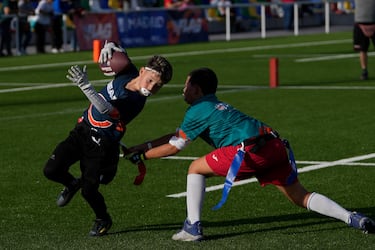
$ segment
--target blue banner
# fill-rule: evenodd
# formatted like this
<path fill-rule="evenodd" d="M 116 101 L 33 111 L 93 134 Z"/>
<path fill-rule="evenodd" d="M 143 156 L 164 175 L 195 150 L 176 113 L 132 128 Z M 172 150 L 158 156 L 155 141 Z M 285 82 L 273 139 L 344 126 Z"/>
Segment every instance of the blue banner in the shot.
<path fill-rule="evenodd" d="M 152 11 L 148 12 L 144 11 L 138 11 L 140 12 L 120 13 L 117 14 L 117 18 L 118 30 L 120 39 L 122 46 L 127 47 L 138 47 L 156 45 L 161 45 L 168 44 L 166 24 L 167 22 L 167 16 L 165 11 Z"/>
<path fill-rule="evenodd" d="M 208 41 L 208 25 L 203 10 L 199 9 L 187 10 L 171 10 L 149 11 L 140 11 L 125 13 L 117 13 L 117 22 L 119 35 L 122 46 L 127 47 L 137 47 L 161 45 L 195 42 Z"/>

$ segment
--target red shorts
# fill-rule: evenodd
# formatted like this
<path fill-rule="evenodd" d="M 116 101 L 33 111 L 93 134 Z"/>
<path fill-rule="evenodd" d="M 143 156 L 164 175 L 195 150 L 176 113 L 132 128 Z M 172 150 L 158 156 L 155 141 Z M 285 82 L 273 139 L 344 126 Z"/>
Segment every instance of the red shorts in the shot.
<path fill-rule="evenodd" d="M 251 153 L 250 150 L 255 145 L 250 145 L 245 148 L 246 153 L 235 180 L 247 179 L 254 176 L 259 180 L 260 185 L 264 186 L 270 184 L 285 186 L 292 183 L 288 182 L 288 178 L 295 173 L 291 165 L 290 166 L 288 155 L 285 147 L 283 143 L 280 139 L 273 139 L 269 141 L 255 153 Z M 226 176 L 235 155 L 240 145 L 236 146 L 227 146 L 215 150 L 205 156 L 207 162 L 211 169 L 219 176 Z M 291 182 L 293 183 L 298 179 L 296 178 Z"/>

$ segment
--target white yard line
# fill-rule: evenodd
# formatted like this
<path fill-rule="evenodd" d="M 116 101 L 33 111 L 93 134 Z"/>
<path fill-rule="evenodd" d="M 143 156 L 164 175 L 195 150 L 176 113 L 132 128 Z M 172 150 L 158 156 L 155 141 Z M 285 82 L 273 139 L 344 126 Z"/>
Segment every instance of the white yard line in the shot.
<path fill-rule="evenodd" d="M 319 46 L 326 45 L 348 43 L 352 41 L 349 39 L 345 39 L 341 40 L 321 41 L 309 42 L 290 44 L 270 45 L 235 48 L 207 50 L 194 51 L 171 53 L 167 53 L 162 55 L 169 58 L 176 57 L 181 57 L 199 55 L 217 54 L 224 53 L 229 53 L 245 51 L 254 51 L 272 49 L 289 48 L 294 47 Z M 79 61 L 59 63 L 42 64 L 21 66 L 3 67 L 0 68 L 0 72 L 5 71 L 12 71 L 29 69 L 46 68 L 54 67 L 76 65 L 91 64 L 96 63 L 90 60 L 88 61 Z M 147 55 L 143 56 L 136 56 L 132 57 L 132 61 L 140 60 L 144 60 L 149 58 L 153 55 Z"/>
<path fill-rule="evenodd" d="M 41 69 L 48 68 L 64 66 L 78 65 L 85 64 L 90 64 L 94 62 L 92 61 L 73 61 L 71 62 L 54 63 L 44 64 L 27 65 L 21 66 L 3 67 L 0 68 L 0 72 L 7 71 L 25 70 L 34 69 L 38 69 L 43 68 Z"/>
<path fill-rule="evenodd" d="M 357 58 L 359 57 L 358 53 L 354 53 L 352 54 L 344 54 L 327 56 L 313 57 L 297 59 L 296 58 L 295 62 L 309 62 L 322 61 L 333 60 L 342 59 L 353 58 Z M 369 51 L 368 56 L 375 56 L 375 52 L 370 52 Z"/>
<path fill-rule="evenodd" d="M 197 55 L 218 54 L 223 53 L 229 53 L 245 51 L 252 51 L 276 49 L 293 47 L 318 46 L 335 44 L 346 43 L 352 41 L 348 39 L 343 39 L 341 40 L 321 41 L 290 44 L 256 46 L 237 48 L 217 49 L 185 52 L 171 53 L 164 54 L 164 56 L 171 57 L 179 57 L 188 55 L 192 56 Z M 0 83 L 1 86 L 24 86 L 24 87 L 5 89 L 0 90 L 0 94 L 13 92 L 30 91 L 40 89 L 58 88 L 61 87 L 74 86 L 70 83 L 58 83 L 54 84 L 38 83 L 31 83 L 28 85 L 25 83 Z M 57 63 L 45 64 L 30 65 L 7 67 L 1 67 L 0 72 L 5 71 L 11 71 L 32 69 L 63 66 L 67 66 L 77 64 L 88 64 L 95 63 L 92 61 L 76 61 L 72 62 Z M 221 85 L 220 88 L 251 88 L 255 89 L 264 88 L 269 88 L 264 86 L 245 86 Z M 335 56 L 325 56 L 320 57 L 297 59 L 302 61 L 315 60 L 322 60 L 325 58 L 335 59 Z M 152 55 L 147 55 L 143 56 L 138 56 L 132 57 L 132 61 L 140 60 L 144 60 L 150 57 Z M 95 82 L 100 83 L 106 82 L 109 80 L 96 80 L 98 81 L 92 81 L 93 85 Z M 172 85 L 170 84 L 166 87 L 184 87 L 181 85 Z M 311 87 L 307 86 L 304 88 L 325 88 L 323 87 Z M 330 88 L 341 89 L 346 87 L 332 87 Z M 374 89 L 371 87 L 366 87 L 369 89 Z M 369 53 L 370 56 L 375 53 Z M 297 88 L 295 87 L 287 87 L 290 88 Z M 346 88 L 351 89 L 351 86 Z M 354 88 L 361 88 L 359 86 Z"/>
<path fill-rule="evenodd" d="M 69 83 L 60 83 L 50 84 L 42 83 L 38 84 L 34 83 L 29 84 L 30 86 L 24 83 L 16 84 L 18 83 L 0 83 L 0 86 L 24 86 L 26 87 L 21 87 L 5 89 L 0 89 L 0 94 L 5 93 L 19 92 L 26 91 L 30 91 L 43 89 L 47 89 L 67 87 L 76 87 L 76 85 Z M 327 90 L 375 90 L 375 86 L 281 86 L 277 88 L 286 89 L 304 89 Z M 217 93 L 226 92 L 236 92 L 244 90 L 270 89 L 268 86 L 259 86 L 253 85 L 249 86 L 243 85 L 220 85 L 218 89 L 231 89 L 229 90 L 221 91 L 217 91 Z M 169 84 L 164 86 L 164 88 L 179 88 L 183 89 L 183 85 L 175 84 Z M 92 82 L 93 86 L 94 85 L 107 83 L 110 80 L 97 80 Z"/>
<path fill-rule="evenodd" d="M 277 88 L 287 89 L 291 89 L 314 90 L 375 90 L 375 86 L 281 86 Z"/>
<path fill-rule="evenodd" d="M 76 85 L 72 83 L 56 83 L 52 84 L 40 83 L 39 84 L 35 83 L 30 83 L 28 87 L 25 83 L 0 83 L 1 86 L 15 86 L 13 85 L 20 86 L 24 86 L 26 87 L 21 87 L 6 89 L 2 89 L 0 90 L 0 94 L 3 93 L 19 92 L 24 91 L 29 91 L 41 89 L 50 89 L 54 88 L 71 87 L 76 87 Z M 94 85 L 102 83 L 107 83 L 110 81 L 108 80 L 92 80 L 94 81 L 89 81 Z"/>
<path fill-rule="evenodd" d="M 335 60 L 353 58 L 358 58 L 359 54 L 355 52 L 347 54 L 334 54 L 330 55 L 322 54 L 313 54 L 307 55 L 295 54 L 268 54 L 254 55 L 251 57 L 256 58 L 269 58 L 273 57 L 280 58 L 298 58 L 296 57 L 300 58 L 293 61 L 300 63 L 310 62 L 323 61 Z M 368 52 L 368 56 L 370 57 L 375 56 L 375 52 Z"/>
<path fill-rule="evenodd" d="M 35 113 L 29 114 L 18 115 L 10 116 L 6 116 L 0 117 L 0 121 L 21 120 L 21 119 L 32 118 L 44 117 L 51 116 L 69 114 L 75 113 L 83 111 L 85 107 L 80 107 L 82 108 L 78 108 L 64 109 L 60 111 L 42 113 L 42 112 Z M 173 95 L 175 96 L 158 97 L 154 97 L 150 98 L 147 102 L 149 103 L 153 103 L 157 102 L 175 100 L 181 100 L 183 99 L 181 95 Z M 242 92 L 245 90 L 241 89 L 227 89 L 229 90 L 225 90 L 217 91 L 218 94 L 229 93 L 238 92 Z M 181 87 L 181 94 L 182 92 L 182 85 L 177 87 Z M 250 88 L 250 90 L 254 89 L 255 88 Z"/>
<path fill-rule="evenodd" d="M 24 91 L 29 91 L 41 89 L 48 89 L 66 87 L 76 87 L 76 85 L 69 83 L 44 84 L 29 84 L 30 86 L 24 83 L 17 85 L 19 86 L 21 85 L 26 87 L 24 87 L 5 89 L 0 90 L 0 94 L 3 93 L 19 92 Z M 280 86 L 277 88 L 286 89 L 293 89 L 297 90 L 299 89 L 304 90 L 308 89 L 319 90 L 375 90 L 375 86 Z M 220 85 L 218 89 L 231 89 L 229 90 L 221 91 L 217 91 L 217 93 L 228 92 L 237 92 L 245 90 L 269 89 L 269 86 L 257 86 L 251 85 L 253 86 L 239 85 Z M 168 84 L 162 88 L 179 88 L 183 89 L 183 85 L 175 84 Z M 109 81 L 107 80 L 97 80 L 92 82 L 93 86 L 94 85 L 106 83 Z M 13 86 L 12 83 L 3 84 L 5 83 L 0 83 L 1 86 Z"/>
<path fill-rule="evenodd" d="M 309 163 L 313 163 L 313 165 L 308 166 L 298 169 L 299 174 L 300 173 L 312 171 L 324 168 L 342 165 L 348 165 L 371 166 L 375 166 L 375 164 L 369 163 L 356 163 L 358 161 L 375 158 L 375 153 L 347 158 L 346 158 L 330 162 L 325 162 L 303 161 L 297 161 L 297 164 Z M 234 186 L 244 185 L 250 183 L 257 182 L 257 178 L 251 178 L 249 179 L 243 180 L 235 182 L 233 185 Z M 223 189 L 223 184 L 213 186 L 206 187 L 206 192 L 209 192 Z M 196 159 L 198 157 L 179 157 L 173 156 L 172 157 L 168 157 L 164 158 L 166 159 L 192 160 Z M 181 193 L 171 194 L 165 197 L 176 198 L 186 197 L 186 191 Z"/>
<path fill-rule="evenodd" d="M 0 90 L 0 93 L 4 93 L 28 91 L 32 90 L 45 89 L 59 88 L 69 86 L 75 86 L 74 84 L 70 83 L 63 83 L 61 84 L 46 84 L 34 86 L 27 87 L 23 87 L 7 89 Z"/>
<path fill-rule="evenodd" d="M 65 109 L 60 111 L 44 113 L 38 113 L 0 117 L 0 121 L 21 120 L 19 119 L 44 117 L 58 115 L 77 113 L 78 112 L 83 111 L 83 108 L 74 108 L 72 109 Z M 375 86 L 352 86 L 354 87 L 340 86 L 327 87 L 321 86 L 287 86 L 285 87 L 280 87 L 278 88 L 293 89 L 319 89 L 352 90 L 354 89 L 359 90 L 375 90 Z M 219 87 L 225 89 L 217 91 L 218 94 L 229 93 L 241 92 L 246 91 L 252 91 L 258 89 L 264 89 L 269 87 L 261 86 L 246 86 L 242 85 L 240 86 L 228 85 L 224 85 Z M 60 84 L 52 84 L 45 87 L 41 86 L 33 86 L 20 88 L 23 90 L 18 90 L 19 88 L 10 89 L 6 89 L 0 90 L 0 94 L 3 93 L 15 92 L 29 90 L 50 88 L 72 86 L 77 87 L 70 83 L 64 83 Z M 152 97 L 147 103 L 151 103 L 163 101 L 178 100 L 182 99 L 181 95 L 174 95 L 176 96 L 156 97 Z M 164 87 L 167 88 L 181 88 L 182 92 L 183 85 L 173 85 L 169 84 Z M 107 80 L 99 80 L 97 81 L 93 81 L 93 83 L 101 83 Z"/>

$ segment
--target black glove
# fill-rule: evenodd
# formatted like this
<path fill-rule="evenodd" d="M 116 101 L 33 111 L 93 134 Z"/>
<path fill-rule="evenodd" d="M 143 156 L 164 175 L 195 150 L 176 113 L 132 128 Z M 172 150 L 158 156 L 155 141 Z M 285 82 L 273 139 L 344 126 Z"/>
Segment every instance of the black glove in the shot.
<path fill-rule="evenodd" d="M 146 160 L 144 152 L 137 152 L 130 155 L 124 157 L 134 164 L 138 164 L 143 161 Z"/>

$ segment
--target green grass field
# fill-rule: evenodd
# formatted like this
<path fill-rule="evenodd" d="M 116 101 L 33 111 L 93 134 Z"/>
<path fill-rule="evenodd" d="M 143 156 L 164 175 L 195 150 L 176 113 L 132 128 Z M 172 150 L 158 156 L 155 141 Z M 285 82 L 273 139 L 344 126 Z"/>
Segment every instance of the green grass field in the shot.
<path fill-rule="evenodd" d="M 77 87 L 67 84 L 66 71 L 70 64 L 87 64 L 90 79 L 99 90 L 108 80 L 91 61 L 91 52 L 34 55 L 0 59 L 0 135 L 1 155 L 0 178 L 0 249 L 374 249 L 375 235 L 366 235 L 336 220 L 307 211 L 291 204 L 272 186 L 261 188 L 257 182 L 234 187 L 226 204 L 218 211 L 210 211 L 221 197 L 221 190 L 207 192 L 202 219 L 207 240 L 199 243 L 173 242 L 170 237 L 182 226 L 185 216 L 185 198 L 168 198 L 167 195 L 184 192 L 189 161 L 166 159 L 147 161 L 148 171 L 144 183 L 136 187 L 132 183 L 138 169 L 126 161 L 121 159 L 118 174 L 111 184 L 101 187 L 114 223 L 109 235 L 97 239 L 87 236 L 95 216 L 79 194 L 64 208 L 56 207 L 55 200 L 62 187 L 46 179 L 42 172 L 45 163 L 56 144 L 66 136 L 89 103 Z M 343 33 L 314 35 L 192 44 L 163 47 L 129 49 L 128 52 L 137 66 L 141 66 L 151 54 L 164 54 L 174 66 L 174 79 L 156 95 L 151 97 L 143 112 L 128 127 L 123 141 L 130 146 L 174 131 L 181 121 L 187 106 L 180 96 L 187 73 L 194 68 L 208 66 L 217 72 L 220 84 L 218 96 L 243 111 L 270 124 L 292 143 L 299 169 L 324 163 L 329 167 L 299 173 L 299 178 L 308 190 L 325 194 L 348 209 L 359 211 L 375 219 L 375 155 L 374 130 L 375 58 L 369 57 L 370 81 L 359 81 L 360 72 L 358 55 L 352 52 L 351 33 Z M 268 63 L 271 56 L 279 59 L 280 88 L 269 89 Z M 212 149 L 198 139 L 177 156 L 202 156 Z M 221 177 L 207 180 L 207 186 L 214 186 L 225 182 Z M 79 175 L 78 165 L 73 165 L 72 172 Z M 336 55 L 344 56 L 337 60 Z"/>

